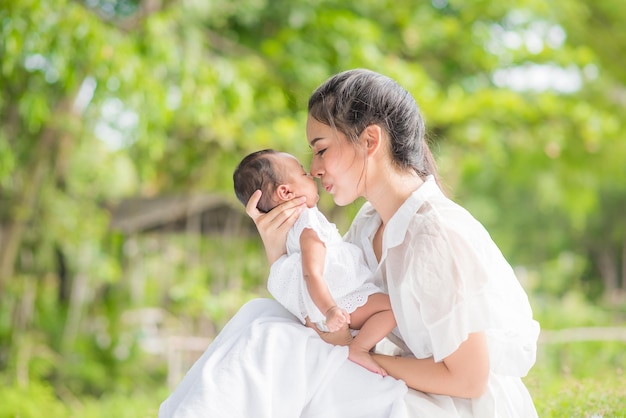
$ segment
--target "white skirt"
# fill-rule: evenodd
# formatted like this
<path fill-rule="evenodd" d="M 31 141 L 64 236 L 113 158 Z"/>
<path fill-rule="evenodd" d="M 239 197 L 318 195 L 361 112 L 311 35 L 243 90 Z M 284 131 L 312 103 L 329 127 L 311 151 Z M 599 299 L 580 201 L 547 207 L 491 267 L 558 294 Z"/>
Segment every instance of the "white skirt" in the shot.
<path fill-rule="evenodd" d="M 242 307 L 188 372 L 175 390 L 160 406 L 159 418 L 360 418 L 405 418 L 426 417 L 449 418 L 529 418 L 537 416 L 528 392 L 519 378 L 491 375 L 486 394 L 477 399 L 466 399 L 427 394 L 410 389 L 401 381 L 389 376 L 383 378 L 348 360 L 348 347 L 328 345 L 311 329 L 304 326 L 278 303 L 270 299 L 255 299 Z"/>
<path fill-rule="evenodd" d="M 328 345 L 311 329 L 304 326 L 275 301 L 270 299 L 256 299 L 243 306 L 188 372 L 175 390 L 160 406 L 159 418 L 207 418 L 351 418 L 408 418 L 403 399 L 407 389 L 404 383 L 391 377 L 382 377 L 348 360 L 348 347 Z"/>

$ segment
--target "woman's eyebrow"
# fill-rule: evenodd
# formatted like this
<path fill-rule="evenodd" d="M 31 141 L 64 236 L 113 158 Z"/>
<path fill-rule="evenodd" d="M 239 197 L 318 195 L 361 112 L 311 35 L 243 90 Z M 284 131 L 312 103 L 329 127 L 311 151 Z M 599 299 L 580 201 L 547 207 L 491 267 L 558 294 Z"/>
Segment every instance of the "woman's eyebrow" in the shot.
<path fill-rule="evenodd" d="M 317 141 L 318 142 L 320 140 L 325 139 L 321 137 L 317 137 L 310 141 L 309 146 L 309 147 L 313 147 Z"/>

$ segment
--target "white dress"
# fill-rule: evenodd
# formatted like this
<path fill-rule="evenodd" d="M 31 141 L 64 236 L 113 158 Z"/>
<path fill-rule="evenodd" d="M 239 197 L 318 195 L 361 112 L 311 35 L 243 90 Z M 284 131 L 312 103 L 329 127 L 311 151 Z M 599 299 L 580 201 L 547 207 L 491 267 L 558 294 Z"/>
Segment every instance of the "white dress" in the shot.
<path fill-rule="evenodd" d="M 283 256 L 272 265 L 268 282 L 268 289 L 271 295 L 304 324 L 307 315 L 313 323 L 323 324 L 325 316 L 316 306 L 310 296 L 302 274 L 302 258 L 300 244 L 300 235 L 305 228 L 312 228 L 326 247 L 324 271 L 324 279 L 337 305 L 350 313 L 366 303 L 369 295 L 383 292 L 382 280 L 375 281 L 371 270 L 365 262 L 362 250 L 357 246 L 344 241 L 337 229 L 317 208 L 306 208 L 288 233 L 286 242 L 287 254 Z"/>
<path fill-rule="evenodd" d="M 381 220 L 369 204 L 364 204 L 344 239 L 364 249 L 366 261 L 377 277 L 386 281 L 398 326 L 396 334 L 388 337 L 397 344 L 380 344 L 381 351 L 421 358 L 432 357 L 438 362 L 456 350 L 471 332 L 483 331 L 486 335 L 490 358 L 490 373 L 486 391 L 479 399 L 469 399 L 427 394 L 409 389 L 404 383 L 391 377 L 381 377 L 347 360 L 347 348 L 326 344 L 309 328 L 303 326 L 278 303 L 269 299 L 260 299 L 248 303 L 238 312 L 187 374 L 173 393 L 161 405 L 158 418 L 242 417 L 396 418 L 421 417 L 454 418 L 532 418 L 537 416 L 532 400 L 521 380 L 535 362 L 539 324 L 533 320 L 527 296 L 515 277 L 511 268 L 485 230 L 470 214 L 443 195 L 431 177 L 403 205 L 387 224 L 383 238 L 383 252 L 380 265 L 374 256 L 371 240 Z"/>

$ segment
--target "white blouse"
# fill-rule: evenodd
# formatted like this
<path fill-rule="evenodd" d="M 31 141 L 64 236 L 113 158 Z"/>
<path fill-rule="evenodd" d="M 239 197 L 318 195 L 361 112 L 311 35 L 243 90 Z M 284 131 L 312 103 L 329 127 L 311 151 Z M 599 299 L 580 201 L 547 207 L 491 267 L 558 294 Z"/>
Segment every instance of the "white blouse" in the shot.
<path fill-rule="evenodd" d="M 446 197 L 439 188 L 431 175 L 406 201 L 388 222 L 383 235 L 381 262 L 377 261 L 372 248 L 372 239 L 382 220 L 368 202 L 360 210 L 344 239 L 360 246 L 364 251 L 367 263 L 381 276 L 387 287 L 398 326 L 399 335 L 412 355 L 418 358 L 433 357 L 438 363 L 454 352 L 470 333 L 482 331 L 486 335 L 490 361 L 490 377 L 487 392 L 483 397 L 472 401 L 449 398 L 451 404 L 466 404 L 472 416 L 537 416 L 531 399 L 519 378 L 525 376 L 535 362 L 539 324 L 532 317 L 532 311 L 526 294 L 509 264 L 482 225 L 466 210 Z M 517 412 L 513 415 L 506 414 L 511 409 Z"/>

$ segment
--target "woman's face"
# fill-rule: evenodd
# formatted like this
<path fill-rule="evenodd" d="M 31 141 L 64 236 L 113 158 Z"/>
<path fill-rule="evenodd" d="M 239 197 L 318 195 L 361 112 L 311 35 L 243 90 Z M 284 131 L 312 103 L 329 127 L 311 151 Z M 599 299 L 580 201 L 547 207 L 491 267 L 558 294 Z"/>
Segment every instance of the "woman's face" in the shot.
<path fill-rule="evenodd" d="M 306 133 L 309 145 L 313 151 L 310 174 L 320 179 L 323 188 L 332 195 L 335 203 L 340 206 L 348 205 L 364 194 L 365 151 L 360 152 L 356 146 L 347 140 L 345 135 L 330 126 L 320 122 L 310 116 L 307 120 Z"/>

